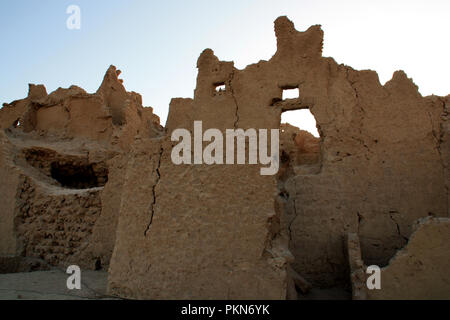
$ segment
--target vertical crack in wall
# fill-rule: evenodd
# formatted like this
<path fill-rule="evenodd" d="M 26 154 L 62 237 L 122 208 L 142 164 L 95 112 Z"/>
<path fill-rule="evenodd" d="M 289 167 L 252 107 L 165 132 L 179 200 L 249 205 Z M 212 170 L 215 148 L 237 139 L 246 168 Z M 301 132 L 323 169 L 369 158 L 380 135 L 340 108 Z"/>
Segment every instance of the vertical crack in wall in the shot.
<path fill-rule="evenodd" d="M 294 213 L 293 211 L 294 216 L 291 220 L 288 225 L 289 237 L 290 240 L 292 240 L 292 230 L 291 228 L 294 222 L 298 216 L 297 211 L 296 201 L 297 195 L 297 188 L 295 175 L 293 178 L 295 191 L 293 201 L 293 205 Z"/>
<path fill-rule="evenodd" d="M 364 218 L 358 210 L 357 212 L 358 221 L 357 232 L 358 237 L 360 233 L 360 227 L 362 222 Z"/>
<path fill-rule="evenodd" d="M 352 138 L 356 140 L 360 143 L 362 144 L 365 149 L 366 149 L 367 153 L 365 156 L 366 160 L 370 160 L 369 158 L 370 150 L 368 145 L 364 142 L 362 129 L 365 116 L 365 111 L 364 109 L 359 102 L 359 95 L 357 90 L 355 86 L 353 85 L 358 81 L 351 81 L 349 78 L 349 70 L 347 67 L 346 72 L 346 78 L 350 86 L 354 92 L 355 94 L 356 104 L 355 106 L 359 109 L 361 116 L 360 124 L 358 130 L 359 128 L 360 139 L 355 139 L 353 136 Z"/>
<path fill-rule="evenodd" d="M 157 176 L 156 181 L 152 187 L 152 192 L 153 200 L 150 207 L 151 214 L 150 215 L 150 220 L 144 233 L 144 236 L 147 236 L 148 231 L 149 231 L 153 221 L 154 214 L 156 202 L 156 188 L 159 182 L 161 177 L 160 172 L 161 160 L 163 152 L 163 148 L 161 145 L 158 157 L 158 161 L 157 166 L 155 171 L 156 171 Z"/>
<path fill-rule="evenodd" d="M 393 214 L 397 213 L 399 212 L 394 211 L 390 211 L 389 214 L 390 219 L 395 223 L 398 235 L 401 237 L 407 242 L 410 240 L 402 234 L 401 231 L 400 227 L 398 223 L 393 216 Z"/>
<path fill-rule="evenodd" d="M 289 240 L 292 240 L 292 229 L 291 229 L 293 222 L 296 220 L 297 216 L 296 210 L 297 212 L 296 205 L 296 201 L 294 197 L 293 204 L 294 212 L 294 216 L 291 220 L 288 226 L 289 236 Z"/>
<path fill-rule="evenodd" d="M 435 148 L 439 155 L 442 171 L 443 182 L 446 194 L 448 200 L 449 186 L 447 181 L 446 172 L 447 170 L 446 165 L 444 162 L 444 158 L 441 151 L 441 144 L 443 143 L 443 139 L 444 133 L 443 124 L 445 120 L 441 121 L 440 126 L 440 134 L 438 137 L 434 129 L 434 125 L 431 114 L 427 111 L 428 116 L 430 120 L 431 126 L 432 135 L 435 141 L 436 146 Z M 445 100 L 437 98 L 442 104 L 442 108 L 441 119 L 447 119 L 449 113 L 446 111 Z M 447 199 L 447 213 L 448 211 L 449 213 L 450 205 Z"/>
<path fill-rule="evenodd" d="M 441 137 L 440 138 L 440 144 L 445 141 L 443 140 L 444 136 L 444 121 L 450 121 L 450 116 L 449 112 L 447 108 L 446 102 L 447 101 L 442 98 L 438 98 L 442 103 L 443 109 L 443 113 L 441 117 L 441 118 L 445 119 L 440 124 Z M 444 176 L 444 180 L 446 191 L 447 199 L 447 212 L 450 213 L 450 204 L 449 189 L 450 183 Z M 444 161 L 442 157 L 442 154 L 440 153 L 441 157 L 441 161 L 443 166 L 444 171 L 444 175 L 446 172 L 448 177 L 448 170 L 450 170 L 447 165 Z M 446 139 L 450 138 L 447 133 Z M 439 152 L 441 152 L 440 145 L 439 146 Z"/>
<path fill-rule="evenodd" d="M 234 67 L 233 70 L 228 80 L 228 84 L 230 89 L 230 92 L 234 101 L 235 107 L 236 107 L 235 112 L 235 116 L 234 129 L 238 128 L 239 116 L 239 105 L 238 105 L 236 97 L 235 97 L 233 88 L 232 84 L 234 77 Z"/>

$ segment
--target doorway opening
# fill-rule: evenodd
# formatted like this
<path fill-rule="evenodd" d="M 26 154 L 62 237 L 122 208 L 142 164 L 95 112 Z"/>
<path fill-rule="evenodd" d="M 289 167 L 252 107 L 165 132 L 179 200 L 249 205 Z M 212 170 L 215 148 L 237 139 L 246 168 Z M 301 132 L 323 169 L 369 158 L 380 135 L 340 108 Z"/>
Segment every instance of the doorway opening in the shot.
<path fill-rule="evenodd" d="M 309 109 L 294 110 L 284 111 L 281 116 L 280 135 L 280 139 L 281 165 L 286 167 L 286 175 L 297 174 L 316 174 L 320 172 L 321 166 L 321 139 L 314 116 Z"/>
<path fill-rule="evenodd" d="M 314 136 L 314 137 L 319 138 L 320 136 L 317 127 L 316 121 L 313 115 L 309 109 L 303 109 L 299 110 L 286 111 L 281 114 L 281 122 L 282 124 L 286 123 L 308 132 Z"/>

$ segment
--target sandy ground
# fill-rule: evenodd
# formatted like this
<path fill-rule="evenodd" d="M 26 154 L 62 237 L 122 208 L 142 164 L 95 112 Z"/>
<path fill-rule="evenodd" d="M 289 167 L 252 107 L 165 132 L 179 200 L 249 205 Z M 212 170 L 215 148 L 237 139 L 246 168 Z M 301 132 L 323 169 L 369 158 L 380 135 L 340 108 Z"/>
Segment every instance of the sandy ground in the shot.
<path fill-rule="evenodd" d="M 299 294 L 298 296 L 298 300 L 350 300 L 352 299 L 351 294 L 351 292 L 346 290 L 342 288 L 333 288 L 323 289 L 313 288 L 309 293 L 305 295 Z"/>
<path fill-rule="evenodd" d="M 68 276 L 63 270 L 55 269 L 50 271 L 42 271 L 2 274 L 0 274 L 0 300 L 75 300 L 98 299 L 118 299 L 114 297 L 106 295 L 107 279 L 107 271 L 82 271 L 81 278 L 81 289 L 68 290 L 66 283 Z M 343 289 L 332 288 L 330 289 L 314 289 L 306 295 L 299 294 L 298 300 L 342 300 L 351 299 L 351 294 Z"/>
<path fill-rule="evenodd" d="M 81 289 L 69 290 L 66 285 L 67 278 L 70 276 L 61 270 L 56 269 L 49 271 L 41 271 L 22 273 L 0 274 L 0 300 L 13 300 L 22 299 L 45 300 L 73 300 L 96 299 L 115 299 L 106 295 L 107 278 L 107 272 L 103 271 L 82 271 L 81 276 Z"/>

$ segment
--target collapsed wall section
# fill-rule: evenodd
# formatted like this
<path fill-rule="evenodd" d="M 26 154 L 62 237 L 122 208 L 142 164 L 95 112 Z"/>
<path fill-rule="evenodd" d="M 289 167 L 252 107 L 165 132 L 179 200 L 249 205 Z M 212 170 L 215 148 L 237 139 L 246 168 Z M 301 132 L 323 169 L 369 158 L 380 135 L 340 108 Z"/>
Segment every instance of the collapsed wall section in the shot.
<path fill-rule="evenodd" d="M 450 238 L 450 218 L 427 217 L 414 222 L 413 230 L 407 245 L 396 253 L 387 266 L 381 268 L 376 288 L 369 290 L 366 284 L 367 281 L 374 282 L 366 272 L 367 266 L 362 259 L 359 239 L 356 234 L 349 234 L 348 239 L 348 256 L 351 269 L 351 277 L 354 299 L 384 300 L 399 299 L 449 299 L 450 285 L 448 281 L 448 272 L 450 268 L 450 249 L 448 245 Z"/>
<path fill-rule="evenodd" d="M 342 237 L 345 232 L 354 232 L 360 235 L 363 258 L 369 263 L 383 266 L 408 240 L 413 222 L 423 216 L 448 216 L 447 192 L 443 158 L 440 149 L 441 122 L 442 104 L 437 97 L 422 98 L 411 80 L 402 72 L 397 72 L 391 81 L 382 87 L 373 71 L 356 72 L 340 66 L 335 66 L 323 75 L 331 79 L 327 89 L 328 102 L 322 105 L 317 103 L 312 111 L 316 116 L 322 132 L 322 158 L 321 171 L 317 174 L 296 174 L 286 184 L 290 196 L 289 207 L 297 213 L 291 227 L 293 238 L 291 248 L 296 258 L 294 267 L 318 286 L 331 286 L 337 282 L 345 282 L 347 272 L 343 257 Z"/>
<path fill-rule="evenodd" d="M 72 263 L 88 269 L 108 268 L 114 244 L 127 152 L 136 136 L 151 137 L 160 135 L 162 131 L 158 117 L 154 115 L 151 108 L 143 108 L 141 96 L 133 92 L 127 92 L 118 76 L 121 72 L 110 66 L 97 93 L 89 94 L 75 85 L 67 89 L 59 88 L 48 95 L 43 85 L 30 85 L 27 98 L 4 105 L 0 112 L 0 123 L 2 138 L 1 172 L 5 197 L 0 201 L 1 242 L 0 255 L 8 258 L 34 257 L 42 259 L 52 265 L 63 265 Z"/>
<path fill-rule="evenodd" d="M 368 293 L 368 299 L 378 300 L 397 299 L 449 299 L 450 295 L 450 284 L 448 281 L 448 273 L 450 269 L 450 249 L 449 245 L 450 237 L 450 218 L 438 218 L 428 217 L 417 222 L 413 227 L 413 232 L 406 247 L 401 250 L 390 260 L 389 265 L 381 270 L 382 290 L 370 290 Z"/>
<path fill-rule="evenodd" d="M 0 195 L 0 235 L 1 239 L 0 244 L 0 255 L 14 255 L 17 250 L 17 241 L 14 228 L 16 191 L 20 184 L 20 172 L 13 167 L 12 162 L 12 147 L 3 131 L 0 131 Z"/>
<path fill-rule="evenodd" d="M 446 170 L 448 159 L 440 147 L 445 143 L 444 106 L 440 97 L 422 97 L 413 82 L 401 71 L 395 72 L 391 81 L 382 86 L 376 73 L 370 70 L 358 71 L 322 56 L 323 33 L 319 26 L 313 26 L 304 32 L 298 32 L 286 17 L 280 17 L 274 22 L 277 39 L 277 52 L 270 60 L 247 66 L 243 71 L 235 69 L 232 62 L 220 62 L 209 48 L 201 54 L 197 65 L 199 69 L 194 99 L 173 99 L 166 126 L 169 133 L 180 127 L 192 130 L 194 120 L 202 120 L 204 128 L 217 128 L 222 131 L 228 128 L 279 128 L 281 112 L 308 108 L 317 120 L 320 142 L 300 135 L 295 145 L 304 151 L 291 153 L 292 161 L 282 168 L 277 187 L 266 194 L 285 215 L 281 217 L 282 225 L 290 231 L 290 249 L 295 257 L 293 268 L 316 286 L 327 287 L 347 284 L 348 265 L 345 261 L 344 235 L 351 231 L 361 237 L 362 255 L 366 261 L 383 266 L 408 240 L 414 220 L 426 216 L 448 216 L 448 186 Z M 262 184 L 252 185 L 260 178 L 251 175 L 251 168 L 244 173 L 250 180 L 244 181 L 237 173 L 241 168 L 230 166 L 230 171 L 214 166 L 173 167 L 165 172 L 170 151 L 163 143 L 159 184 L 147 188 L 155 191 L 153 200 L 148 199 L 144 207 L 151 207 L 152 222 L 172 216 L 178 217 L 175 229 L 183 231 L 192 222 L 185 222 L 186 216 L 203 216 L 202 210 L 214 210 L 231 207 L 229 202 L 239 204 L 229 212 L 247 207 L 247 200 L 258 205 L 259 194 L 252 193 L 252 189 L 259 190 Z M 128 287 L 120 275 L 132 270 L 119 261 L 110 278 L 112 292 L 133 296 L 148 297 L 160 296 L 158 290 L 175 281 L 160 276 L 166 272 L 158 262 L 147 262 L 148 269 L 156 268 L 141 280 L 149 278 L 155 289 L 149 290 L 138 286 Z M 164 255 L 155 248 L 162 244 L 155 226 L 151 244 L 138 244 L 153 252 L 148 261 Z M 226 190 L 236 188 L 236 181 L 254 187 L 244 192 L 248 198 L 240 199 L 238 194 L 228 197 Z M 204 173 L 208 172 L 207 188 L 197 188 L 185 194 Z M 298 87 L 299 98 L 282 100 L 282 91 Z M 215 198 L 202 209 L 195 198 L 203 198 L 203 193 Z M 123 253 L 134 240 L 127 245 L 118 236 L 117 247 Z M 140 190 L 123 197 L 123 205 L 132 200 Z M 186 250 L 180 245 L 172 248 L 171 252 L 178 257 L 178 250 Z M 181 190 L 176 187 L 186 179 L 191 182 Z M 172 297 L 188 297 L 177 291 L 171 291 Z M 144 216 L 143 208 L 135 216 Z M 221 224 L 217 224 L 214 230 L 222 230 Z M 305 141 L 309 139 L 311 145 L 305 148 Z M 201 283 L 200 278 L 187 283 Z M 174 199 L 166 203 L 166 199 L 176 195 Z M 133 224 L 131 219 L 121 226 Z M 167 176 L 172 177 L 165 187 Z M 124 206 L 121 215 L 127 216 Z M 272 210 L 268 203 L 264 210 Z M 265 184 L 272 184 L 273 180 L 267 180 Z M 182 275 L 186 270 L 177 269 Z"/>
<path fill-rule="evenodd" d="M 287 110 L 308 108 L 315 117 L 320 135 L 320 151 L 319 166 L 311 168 L 302 164 L 293 165 L 292 175 L 284 178 L 285 197 L 285 211 L 294 216 L 290 224 L 291 237 L 290 248 L 295 257 L 293 268 L 316 286 L 328 287 L 347 283 L 348 269 L 344 256 L 343 237 L 348 232 L 358 233 L 361 238 L 362 252 L 365 261 L 382 266 L 407 242 L 414 221 L 425 216 L 448 216 L 448 173 L 445 174 L 446 159 L 442 152 L 442 147 L 445 142 L 443 99 L 435 96 L 423 98 L 414 84 L 402 71 L 394 73 L 393 79 L 382 86 L 376 73 L 372 71 L 357 71 L 313 52 L 314 48 L 320 48 L 322 34 L 317 27 L 311 27 L 305 32 L 297 32 L 290 21 L 282 17 L 275 22 L 278 50 L 270 61 L 249 66 L 243 71 L 260 70 L 259 77 L 273 80 L 282 88 L 299 88 L 300 96 L 295 100 L 280 101 L 282 96 L 276 96 L 274 107 Z M 269 92 L 269 88 L 261 87 L 261 95 L 263 90 Z"/>
<path fill-rule="evenodd" d="M 89 244 L 93 227 L 101 212 L 100 189 L 92 189 L 81 192 L 75 192 L 58 188 L 47 190 L 37 185 L 30 179 L 22 176 L 22 182 L 18 192 L 16 203 L 15 221 L 20 255 L 27 257 L 37 257 L 53 265 L 65 265 L 76 264 L 83 268 L 95 269 L 101 267 L 100 262 L 86 260 L 82 258 L 84 251 Z"/>
<path fill-rule="evenodd" d="M 75 86 L 48 94 L 43 86 L 30 85 L 28 98 L 5 105 L 0 111 L 1 145 L 0 163 L 1 191 L 5 196 L 0 198 L 0 254 L 14 254 L 21 250 L 24 254 L 39 255 L 55 263 L 77 260 L 92 268 L 108 266 L 113 249 L 109 281 L 110 293 L 133 298 L 230 298 L 277 299 L 286 297 L 288 264 L 292 257 L 286 247 L 288 236 L 290 250 L 295 258 L 292 268 L 317 288 L 348 284 L 344 237 L 351 232 L 360 238 L 362 259 L 370 264 L 386 265 L 392 256 L 410 240 L 414 221 L 425 216 L 449 217 L 450 146 L 449 97 L 422 97 L 411 80 L 400 70 L 385 85 L 381 85 L 376 73 L 369 70 L 357 71 L 322 56 L 323 31 L 315 25 L 299 33 L 285 16 L 275 20 L 277 51 L 272 58 L 239 70 L 230 62 L 220 61 L 209 48 L 199 56 L 197 85 L 193 99 L 172 99 L 165 132 L 150 108 L 143 108 L 140 95 L 125 90 L 114 66 L 109 68 L 98 91 L 92 95 Z M 260 176 L 259 166 L 241 165 L 173 165 L 170 155 L 174 144 L 169 135 L 177 128 L 188 129 L 192 136 L 194 121 L 202 120 L 203 130 L 214 127 L 224 134 L 227 129 L 279 129 L 282 112 L 308 108 L 316 119 L 320 140 L 288 126 L 282 127 L 281 166 L 277 176 Z M 88 160 L 80 162 L 67 150 L 60 150 L 63 141 L 73 145 L 78 154 L 88 154 Z M 298 89 L 300 97 L 283 100 L 283 90 Z M 26 164 L 14 163 L 15 148 L 25 154 Z M 45 153 L 26 154 L 30 146 Z M 61 234 L 67 223 L 69 239 Z M 44 161 L 55 156 L 57 161 Z M 52 231 L 41 233 L 45 227 Z"/>

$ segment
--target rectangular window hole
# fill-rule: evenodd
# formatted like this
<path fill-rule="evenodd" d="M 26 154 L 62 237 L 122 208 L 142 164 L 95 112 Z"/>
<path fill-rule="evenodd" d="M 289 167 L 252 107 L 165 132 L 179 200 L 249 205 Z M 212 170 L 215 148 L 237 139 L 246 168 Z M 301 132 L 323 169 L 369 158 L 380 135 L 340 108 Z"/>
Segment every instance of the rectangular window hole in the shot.
<path fill-rule="evenodd" d="M 224 92 L 226 90 L 226 86 L 225 83 L 216 83 L 218 84 L 214 84 L 215 88 L 215 92 Z"/>
<path fill-rule="evenodd" d="M 291 99 L 295 99 L 299 98 L 299 88 L 285 88 L 287 89 L 283 89 L 282 94 L 282 100 Z"/>

